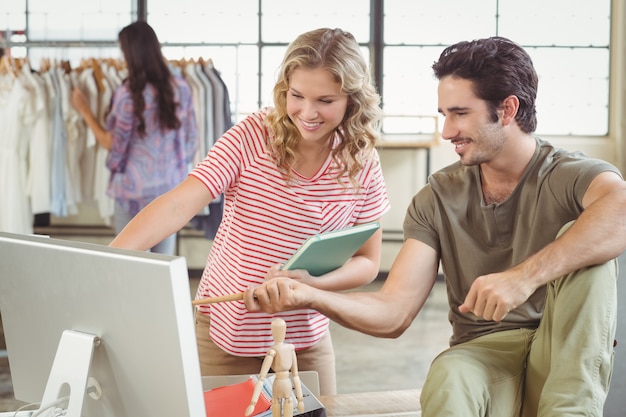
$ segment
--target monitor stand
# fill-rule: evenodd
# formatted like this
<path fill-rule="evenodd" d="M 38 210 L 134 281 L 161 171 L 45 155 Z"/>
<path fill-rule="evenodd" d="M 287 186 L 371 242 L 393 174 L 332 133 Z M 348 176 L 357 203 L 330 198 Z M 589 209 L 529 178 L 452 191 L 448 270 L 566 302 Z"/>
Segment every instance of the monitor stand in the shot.
<path fill-rule="evenodd" d="M 89 373 L 94 347 L 100 345 L 100 338 L 94 335 L 70 330 L 65 330 L 62 334 L 52 366 L 39 410 L 40 413 L 45 413 L 44 408 L 50 408 L 58 403 L 63 404 L 68 397 L 66 417 L 81 417 L 85 394 L 89 394 L 93 399 L 98 399 L 101 393 L 100 386 L 94 378 L 89 377 Z"/>

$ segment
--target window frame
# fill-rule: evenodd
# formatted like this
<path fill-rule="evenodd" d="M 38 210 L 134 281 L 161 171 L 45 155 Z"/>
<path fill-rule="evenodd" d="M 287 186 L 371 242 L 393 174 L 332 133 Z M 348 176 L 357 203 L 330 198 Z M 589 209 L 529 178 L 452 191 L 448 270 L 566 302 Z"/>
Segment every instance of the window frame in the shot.
<path fill-rule="evenodd" d="M 621 4 L 619 0 L 611 0 L 611 34 L 609 42 L 609 86 L 607 131 L 606 135 L 590 135 L 584 137 L 613 137 L 618 130 L 622 130 L 619 120 L 623 120 L 623 100 L 619 100 L 620 88 L 624 83 L 625 76 L 620 74 L 615 63 L 624 61 L 622 50 L 626 43 L 620 35 L 624 33 L 621 24 L 625 22 L 624 12 L 625 6 Z M 373 77 L 381 96 L 384 110 L 385 98 L 385 86 L 383 77 L 385 64 L 383 56 L 385 47 L 405 47 L 425 46 L 418 44 L 386 44 L 384 40 L 385 29 L 383 16 L 385 11 L 384 0 L 370 0 L 370 35 L 368 40 L 360 45 L 369 50 L 369 58 Z M 0 47 L 34 47 L 117 47 L 117 40 L 58 40 L 50 41 L 39 39 L 29 39 L 25 42 L 11 42 L 5 39 L 0 41 Z M 259 51 L 258 57 L 257 102 L 259 107 L 263 105 L 262 77 L 263 53 L 264 48 L 277 46 L 284 47 L 288 45 L 288 41 L 267 43 L 261 39 L 263 20 L 263 6 L 264 0 L 258 0 L 259 38 L 258 42 L 237 44 L 237 46 L 256 46 Z M 130 0 L 129 22 L 135 19 L 149 19 L 149 0 Z M 224 43 L 187 42 L 183 43 L 164 43 L 163 47 L 188 46 L 224 46 Z M 26 25 L 25 32 L 28 37 L 28 3 L 25 3 Z M 577 135 L 562 134 L 553 136 L 562 137 L 577 137 Z M 443 49 L 446 45 L 440 44 L 428 46 L 436 46 Z"/>

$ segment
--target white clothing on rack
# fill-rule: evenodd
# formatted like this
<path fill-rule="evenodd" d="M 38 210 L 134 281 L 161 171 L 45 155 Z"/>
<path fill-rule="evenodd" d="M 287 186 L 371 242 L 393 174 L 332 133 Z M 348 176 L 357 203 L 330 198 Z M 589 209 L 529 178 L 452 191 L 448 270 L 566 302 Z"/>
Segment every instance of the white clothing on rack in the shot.
<path fill-rule="evenodd" d="M 27 167 L 26 163 L 29 145 L 30 132 L 28 123 L 33 115 L 32 104 L 29 93 L 24 84 L 12 74 L 0 75 L 0 124 L 2 128 L 0 132 L 0 195 L 3 202 L 0 206 L 0 230 L 12 233 L 29 234 L 33 232 L 33 223 L 32 213 L 27 195 L 24 191 L 27 183 Z"/>

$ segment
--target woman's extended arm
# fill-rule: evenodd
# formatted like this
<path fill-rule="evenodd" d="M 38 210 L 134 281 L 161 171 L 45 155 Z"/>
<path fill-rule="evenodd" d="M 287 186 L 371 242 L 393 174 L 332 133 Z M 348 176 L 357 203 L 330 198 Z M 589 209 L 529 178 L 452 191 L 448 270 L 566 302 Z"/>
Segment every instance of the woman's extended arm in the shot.
<path fill-rule="evenodd" d="M 108 150 L 110 150 L 112 145 L 112 135 L 102 127 L 91 110 L 87 100 L 83 93 L 78 88 L 73 88 L 71 95 L 71 102 L 72 104 L 83 118 L 89 128 L 93 133 L 99 145 Z"/>
<path fill-rule="evenodd" d="M 190 176 L 173 189 L 157 198 L 137 214 L 115 238 L 108 246 L 139 250 L 146 250 L 154 246 L 168 236 L 180 230 L 204 207 L 212 201 L 213 197 L 204 184 L 194 177 Z"/>

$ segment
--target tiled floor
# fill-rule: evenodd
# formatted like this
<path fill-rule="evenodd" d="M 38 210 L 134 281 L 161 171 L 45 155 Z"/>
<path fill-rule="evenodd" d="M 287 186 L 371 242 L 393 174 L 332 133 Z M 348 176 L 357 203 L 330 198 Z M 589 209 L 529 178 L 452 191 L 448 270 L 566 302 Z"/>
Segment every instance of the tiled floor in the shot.
<path fill-rule="evenodd" d="M 425 307 L 405 334 L 396 339 L 379 339 L 346 329 L 333 323 L 330 328 L 336 352 L 338 393 L 363 392 L 417 388 L 421 387 L 430 363 L 437 353 L 447 346 L 447 341 L 450 334 L 450 328 L 446 318 L 447 310 L 443 284 L 439 281 Z M 14 399 L 6 357 L 0 357 L 0 411 L 15 411 L 22 403 Z M 382 282 L 378 280 L 363 289 L 370 291 L 379 288 Z M 193 293 L 198 281 L 192 278 L 191 285 Z"/>
<path fill-rule="evenodd" d="M 436 355 L 448 346 L 448 342 L 451 332 L 447 317 L 447 303 L 444 284 L 438 281 L 427 303 L 407 331 L 397 339 L 383 339 L 370 336 L 344 328 L 334 323 L 330 325 L 335 349 L 337 366 L 337 384 L 339 393 L 364 392 L 421 388 L 430 364 Z M 382 283 L 377 281 L 367 286 L 367 290 L 376 290 Z"/>

